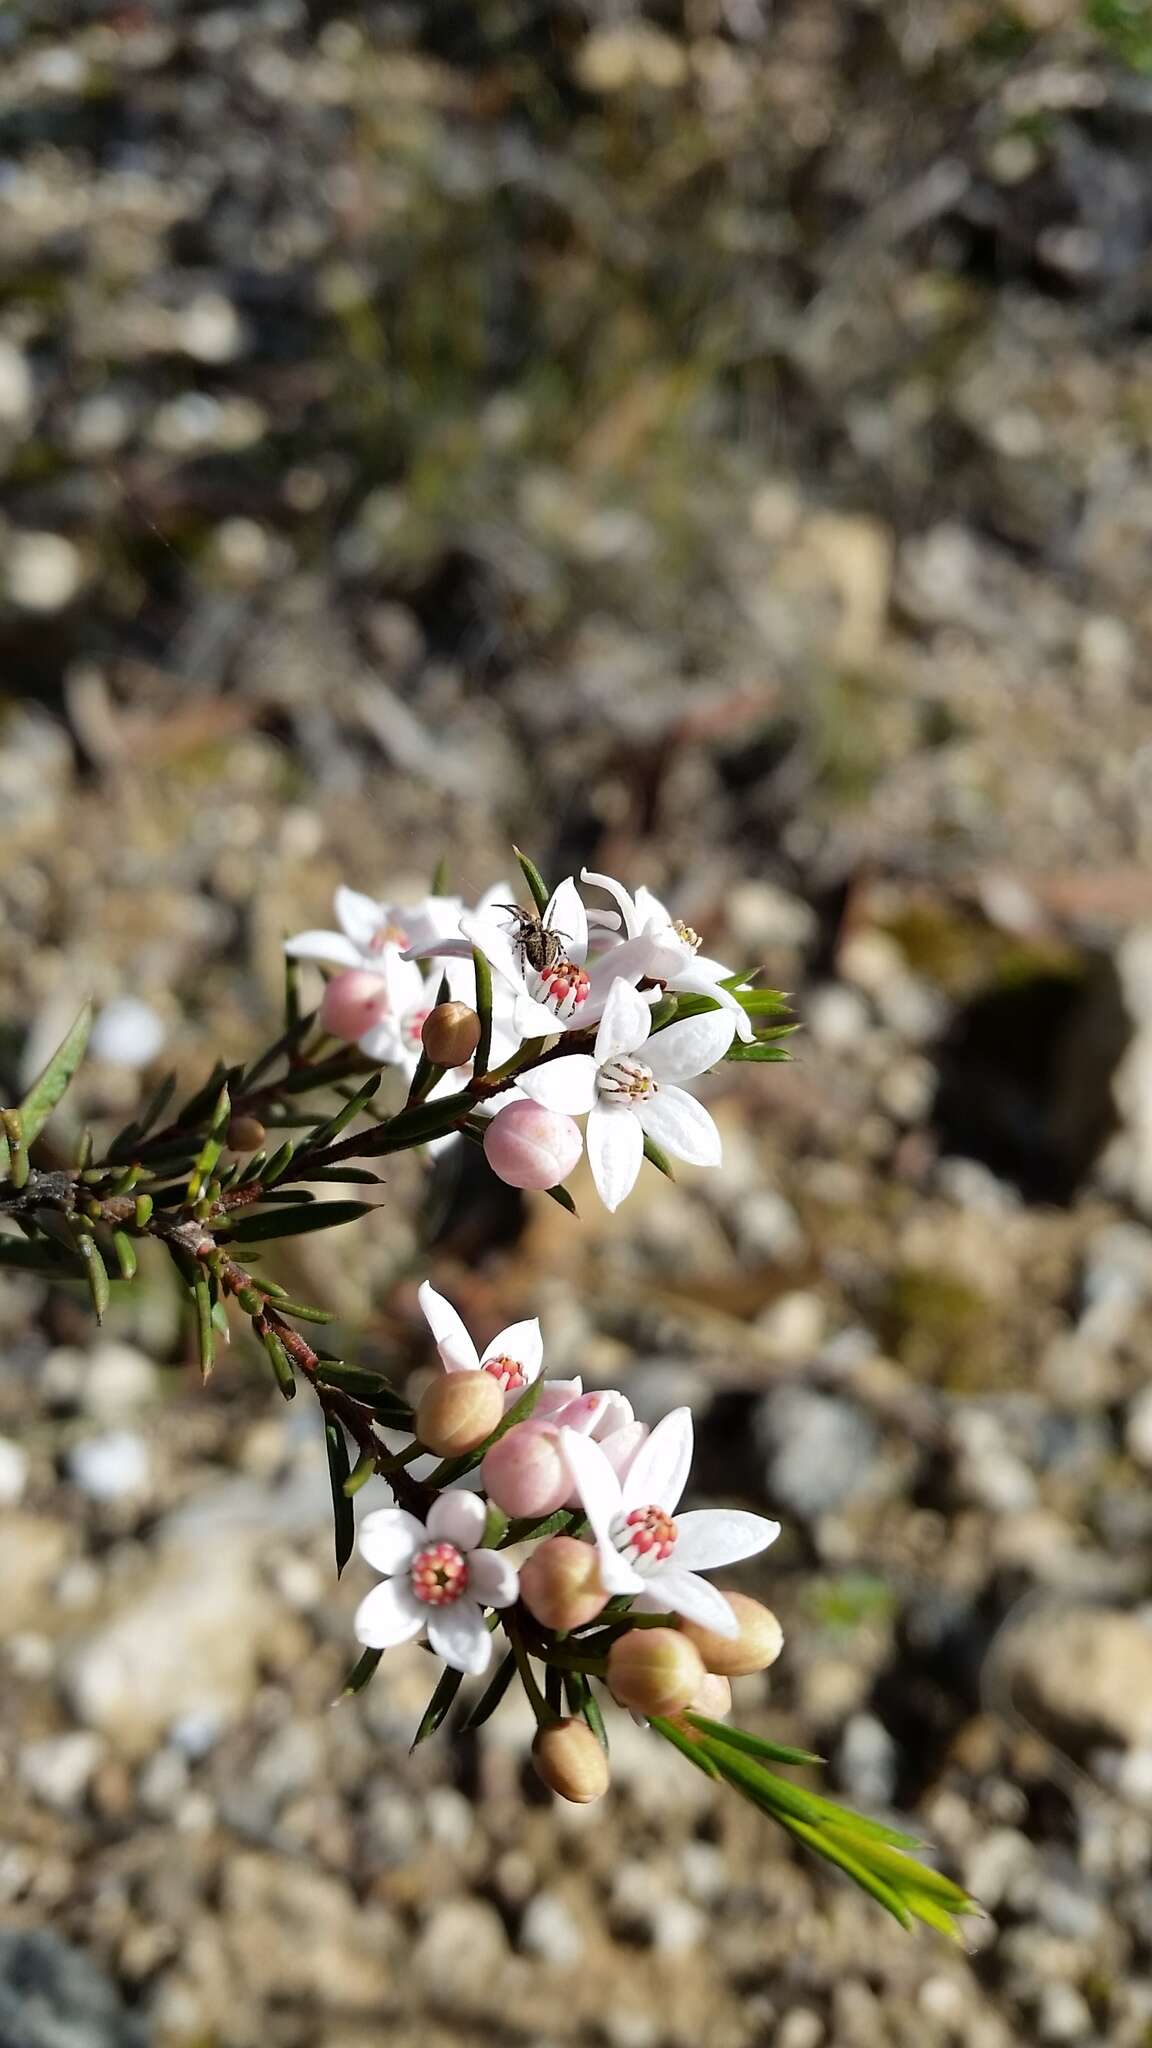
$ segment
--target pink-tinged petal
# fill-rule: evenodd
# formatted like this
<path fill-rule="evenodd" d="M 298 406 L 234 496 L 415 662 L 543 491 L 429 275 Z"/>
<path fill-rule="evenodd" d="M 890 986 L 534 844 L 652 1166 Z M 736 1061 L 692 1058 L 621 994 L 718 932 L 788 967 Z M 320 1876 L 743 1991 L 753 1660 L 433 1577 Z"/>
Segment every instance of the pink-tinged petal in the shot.
<path fill-rule="evenodd" d="M 643 1160 L 643 1132 L 637 1117 L 630 1107 L 598 1102 L 588 1116 L 585 1139 L 592 1176 L 601 1201 L 613 1213 L 634 1187 Z"/>
<path fill-rule="evenodd" d="M 344 967 L 360 968 L 365 965 L 363 953 L 353 942 L 341 933 L 319 930 L 308 930 L 286 940 L 283 947 L 285 954 L 292 958 L 309 959 Z"/>
<path fill-rule="evenodd" d="M 677 1083 L 696 1077 L 718 1063 L 729 1049 L 734 1034 L 735 1018 L 729 1009 L 718 1009 L 676 1022 L 652 1036 L 645 1051 L 645 1060 L 660 1082 Z"/>
<path fill-rule="evenodd" d="M 596 1542 L 603 1585 L 609 1593 L 632 1593 L 641 1590 L 644 1582 L 618 1551 L 612 1538 L 612 1523 L 620 1511 L 621 1497 L 619 1482 L 599 1446 L 578 1432 L 565 1428 L 560 1433 L 561 1448 L 574 1486 Z"/>
<path fill-rule="evenodd" d="M 437 1542 L 448 1542 L 462 1551 L 470 1551 L 478 1545 L 482 1536 L 487 1516 L 486 1504 L 478 1493 L 447 1491 L 439 1495 L 428 1512 L 427 1527 L 429 1536 Z"/>
<path fill-rule="evenodd" d="M 424 989 L 424 974 L 416 961 L 406 958 L 394 944 L 387 944 L 381 950 L 379 956 L 380 967 L 388 992 L 390 1008 L 398 1018 L 421 1006 Z"/>
<path fill-rule="evenodd" d="M 357 1547 L 360 1556 L 375 1570 L 385 1576 L 390 1576 L 406 1569 L 416 1551 L 426 1540 L 424 1525 L 412 1514 L 399 1508 L 375 1510 L 363 1518 L 358 1532 Z"/>
<path fill-rule="evenodd" d="M 653 1611 L 668 1610 L 728 1638 L 739 1635 L 739 1626 L 735 1613 L 723 1595 L 706 1580 L 670 1559 L 648 1575 L 646 1591 L 658 1604 Z"/>
<path fill-rule="evenodd" d="M 447 1371 L 477 1370 L 480 1362 L 475 1345 L 458 1313 L 446 1299 L 426 1282 L 418 1289 L 418 1300 Z"/>
<path fill-rule="evenodd" d="M 616 903 L 621 914 L 625 931 L 628 936 L 633 936 L 638 929 L 639 921 L 634 900 L 627 890 L 614 878 L 582 868 L 580 880 L 587 885 L 600 888 L 610 895 Z"/>
<path fill-rule="evenodd" d="M 353 1622 L 353 1633 L 359 1642 L 369 1648 L 386 1649 L 412 1639 L 421 1633 L 430 1610 L 415 1598 L 406 1580 L 388 1579 L 374 1588 L 357 1607 Z"/>
<path fill-rule="evenodd" d="M 492 1638 L 484 1623 L 480 1607 L 465 1595 L 449 1606 L 426 1608 L 428 1641 L 432 1649 L 445 1663 L 469 1676 L 480 1676 L 488 1667 L 491 1658 Z"/>
<path fill-rule="evenodd" d="M 672 1411 L 657 1424 L 638 1451 L 623 1482 L 622 1499 L 624 1511 L 655 1505 L 673 1515 L 686 1484 L 692 1460 L 694 1435 L 691 1411 L 685 1406 Z"/>
<path fill-rule="evenodd" d="M 780 1534 L 780 1523 L 745 1511 L 719 1509 L 690 1511 L 676 1518 L 675 1563 L 694 1570 L 716 1568 L 743 1560 L 764 1551 Z"/>
<path fill-rule="evenodd" d="M 722 1162 L 722 1142 L 720 1133 L 710 1113 L 689 1094 L 677 1087 L 664 1085 L 659 1092 L 636 1103 L 635 1115 L 644 1132 L 676 1158 L 697 1166 L 719 1166 Z"/>
<path fill-rule="evenodd" d="M 540 1067 L 517 1076 L 517 1083 L 524 1095 L 542 1106 L 576 1116 L 584 1114 L 591 1110 L 596 1099 L 596 1063 L 588 1054 L 571 1054 L 548 1062 Z"/>
<path fill-rule="evenodd" d="M 605 1436 L 632 1424 L 635 1418 L 632 1405 L 625 1396 L 616 1390 L 607 1389 L 601 1391 L 605 1406 L 595 1433 L 598 1440 L 603 1440 Z"/>
<path fill-rule="evenodd" d="M 609 989 L 598 1028 L 594 1055 L 598 1067 L 642 1046 L 649 1035 L 651 1017 L 649 1005 L 628 981 L 617 974 Z"/>
<path fill-rule="evenodd" d="M 377 933 L 387 920 L 387 912 L 384 905 L 363 893 L 342 885 L 335 890 L 334 907 L 338 923 L 349 939 L 362 950 L 370 946 Z"/>
<path fill-rule="evenodd" d="M 599 1391 L 589 1391 L 569 1403 L 563 1413 L 563 1425 L 585 1436 L 594 1436 L 608 1409 L 608 1395 Z"/>
<path fill-rule="evenodd" d="M 519 1365 L 527 1384 L 533 1384 L 541 1371 L 543 1355 L 543 1343 L 539 1320 L 532 1318 L 511 1325 L 497 1334 L 486 1348 L 481 1358 L 481 1367 L 498 1358 L 509 1358 Z"/>
<path fill-rule="evenodd" d="M 565 878 L 553 893 L 543 914 L 543 924 L 560 937 L 566 957 L 576 965 L 583 965 L 588 953 L 588 927 L 587 914 L 572 878 Z"/>
<path fill-rule="evenodd" d="M 469 1592 L 481 1605 L 503 1609 L 514 1604 L 518 1596 L 518 1571 L 506 1554 L 492 1550 L 481 1549 L 472 1551 L 468 1558 Z"/>
<path fill-rule="evenodd" d="M 648 1426 L 635 1420 L 598 1439 L 605 1456 L 619 1478 L 623 1481 L 640 1447 L 648 1436 Z"/>
<path fill-rule="evenodd" d="M 583 1392 L 582 1379 L 577 1377 L 570 1380 L 549 1380 L 542 1389 L 533 1412 L 533 1419 L 537 1421 L 556 1421 L 571 1402 L 581 1397 Z"/>
<path fill-rule="evenodd" d="M 442 957 L 457 961 L 471 960 L 472 954 L 472 943 L 463 936 L 448 936 L 431 942 L 411 945 L 402 950 L 401 957 L 407 961 L 417 961 L 430 958 L 438 959 Z"/>

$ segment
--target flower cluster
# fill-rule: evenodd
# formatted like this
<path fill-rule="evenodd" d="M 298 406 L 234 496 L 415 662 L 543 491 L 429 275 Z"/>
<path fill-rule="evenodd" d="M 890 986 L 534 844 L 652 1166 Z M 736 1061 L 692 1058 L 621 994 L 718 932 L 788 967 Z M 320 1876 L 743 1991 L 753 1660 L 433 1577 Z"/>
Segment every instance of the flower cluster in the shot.
<path fill-rule="evenodd" d="M 414 1407 L 383 1373 L 323 1349 L 317 1328 L 333 1320 L 322 1306 L 292 1298 L 258 1261 L 268 1242 L 372 1218 L 374 1202 L 349 1198 L 348 1185 L 378 1188 L 383 1155 L 472 1141 L 504 1180 L 574 1206 L 564 1182 L 586 1150 L 593 1184 L 609 1210 L 627 1198 L 645 1159 L 667 1174 L 670 1158 L 719 1166 L 720 1133 L 689 1086 L 721 1061 L 781 1061 L 784 999 L 703 954 L 699 938 L 647 891 L 590 871 L 549 891 L 532 863 L 518 854 L 528 904 L 501 883 L 472 908 L 439 890 L 410 905 L 339 890 L 334 931 L 304 931 L 288 941 L 284 1024 L 273 1043 L 248 1063 L 223 1063 L 182 1103 L 172 1074 L 119 1133 L 80 1136 L 72 1164 L 58 1143 L 42 1162 L 35 1144 L 83 1058 L 93 1022 L 89 1004 L 17 1106 L 0 1109 L 0 1225 L 0 1268 L 86 1286 L 98 1320 L 110 1305 L 112 1281 L 132 1282 L 140 1243 L 170 1262 L 205 1378 L 236 1323 L 246 1324 L 286 1400 L 306 1384 L 320 1406 L 331 1485 L 337 1571 L 359 1550 L 380 1581 L 360 1602 L 353 1624 L 363 1650 L 348 1687 L 359 1691 L 390 1647 L 420 1640 L 443 1667 L 416 1739 L 440 1726 L 465 1679 L 488 1675 L 498 1643 L 503 1651 L 469 1717 L 478 1725 L 517 1679 L 536 1713 L 535 1768 L 559 1795 L 587 1803 L 609 1784 L 601 1689 L 711 1778 L 727 1784 L 868 1891 L 905 1925 L 914 1917 L 950 1933 L 969 1903 L 959 1888 L 910 1856 L 908 1837 L 827 1801 L 767 1767 L 817 1760 L 727 1724 L 731 1679 L 767 1669 L 781 1653 L 782 1630 L 769 1608 L 705 1575 L 758 1555 L 778 1536 L 778 1524 L 741 1508 L 681 1508 L 694 1449 L 691 1413 L 678 1408 L 649 1429 L 621 1392 L 545 1377 L 543 1334 L 535 1317 L 511 1324 L 480 1350 L 454 1306 L 427 1283 L 418 1295 L 438 1359 Z M 331 969 L 314 1012 L 301 1002 L 301 961 Z M 358 1489 L 380 1476 L 394 1503 L 355 1519 Z M 404 1077 L 405 1100 L 374 1106 L 386 1067 Z"/>
<path fill-rule="evenodd" d="M 715 1167 L 721 1163 L 721 1138 L 712 1116 L 686 1088 L 738 1047 L 767 1055 L 780 1028 L 757 1032 L 757 1020 L 778 1011 L 779 1001 L 700 952 L 700 938 L 643 887 L 632 896 L 615 878 L 585 870 L 580 879 L 614 906 L 588 909 L 572 877 L 547 895 L 540 884 L 528 909 L 513 901 L 509 884 L 496 884 L 471 911 L 460 898 L 436 893 L 411 906 L 380 902 L 342 886 L 335 895 L 337 930 L 306 930 L 285 942 L 286 953 L 339 969 L 327 984 L 318 1016 L 325 1029 L 375 1063 L 399 1068 L 429 1102 L 473 1086 L 473 1127 L 497 1176 L 520 1188 L 554 1189 L 571 1173 L 586 1145 L 592 1181 L 610 1211 L 633 1190 L 644 1156 Z M 487 997 L 486 1030 L 466 1034 L 466 1019 Z"/>

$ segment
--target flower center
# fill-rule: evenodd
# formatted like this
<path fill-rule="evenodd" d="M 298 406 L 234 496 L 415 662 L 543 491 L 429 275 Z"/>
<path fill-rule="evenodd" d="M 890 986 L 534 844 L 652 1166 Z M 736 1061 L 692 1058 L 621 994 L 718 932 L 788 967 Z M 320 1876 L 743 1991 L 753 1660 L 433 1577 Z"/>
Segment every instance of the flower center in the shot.
<path fill-rule="evenodd" d="M 673 1551 L 677 1538 L 676 1523 L 667 1512 L 654 1503 L 631 1511 L 615 1525 L 613 1535 L 617 1549 L 637 1568 L 664 1562 Z"/>
<path fill-rule="evenodd" d="M 482 1369 L 496 1380 L 503 1392 L 518 1391 L 526 1385 L 526 1378 L 520 1365 L 508 1355 L 498 1355 L 484 1362 Z"/>
<path fill-rule="evenodd" d="M 698 951 L 702 942 L 701 937 L 694 929 L 681 920 L 673 920 L 673 931 L 682 944 L 694 953 Z"/>
<path fill-rule="evenodd" d="M 410 1569 L 410 1587 L 417 1600 L 432 1607 L 453 1604 L 467 1589 L 469 1575 L 466 1559 L 457 1547 L 447 1542 L 438 1542 L 416 1553 Z"/>
<path fill-rule="evenodd" d="M 565 1021 L 587 1001 L 590 991 L 590 978 L 583 968 L 563 956 L 539 974 L 538 999 L 554 1008 L 559 1018 Z"/>
<path fill-rule="evenodd" d="M 376 928 L 368 944 L 367 951 L 373 955 L 380 955 L 387 945 L 391 944 L 405 950 L 409 944 L 409 936 L 405 928 L 391 918 Z"/>
<path fill-rule="evenodd" d="M 658 1092 L 658 1084 L 649 1066 L 630 1056 L 624 1056 L 608 1062 L 598 1070 L 597 1085 L 600 1094 L 610 1099 L 624 1102 L 644 1100 Z"/>

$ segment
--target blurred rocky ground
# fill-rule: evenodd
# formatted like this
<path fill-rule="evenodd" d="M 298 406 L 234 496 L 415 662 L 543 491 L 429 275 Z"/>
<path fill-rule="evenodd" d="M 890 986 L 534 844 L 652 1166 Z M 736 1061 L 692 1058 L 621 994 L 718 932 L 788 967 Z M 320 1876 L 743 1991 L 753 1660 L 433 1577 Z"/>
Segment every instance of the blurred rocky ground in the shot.
<path fill-rule="evenodd" d="M 556 1811 L 526 1777 L 523 1715 L 406 1754 L 430 1681 L 423 1652 L 392 1653 L 363 1697 L 337 1706 L 360 1576 L 335 1589 L 315 1418 L 286 1408 L 240 1348 L 203 1393 L 165 1276 L 150 1272 L 95 1336 L 83 1303 L 16 1278 L 0 1282 L 0 2045 L 26 2048 L 432 2048 L 452 2042 L 558 2048 L 1007 2048 L 1020 2041 L 1145 2048 L 1152 2037 L 1152 709 L 1152 36 L 1141 0 L 703 0 L 195 5 L 25 0 L 0 15 L 0 1099 L 11 1098 L 91 990 L 102 1009 L 96 1052 L 58 1134 L 121 1117 L 166 1060 L 190 1076 L 272 1030 L 284 932 L 324 921 L 337 879 L 383 894 L 423 888 L 443 852 L 465 892 L 506 871 L 514 836 L 556 876 L 586 861 L 667 892 L 715 950 L 793 991 L 805 1028 L 791 1069 L 726 1069 L 710 1097 L 728 1142 L 725 1174 L 649 1181 L 611 1222 L 585 1192 L 580 1223 L 462 1173 L 397 1162 L 378 1215 L 283 1262 L 338 1311 L 343 1342 L 405 1374 L 427 1362 L 414 1287 L 428 1269 L 481 1333 L 539 1309 L 553 1368 L 625 1386 L 643 1413 L 686 1399 L 698 1414 L 701 1489 L 778 1512 L 786 1534 L 745 1582 L 780 1608 L 789 1644 L 771 1682 L 745 1681 L 741 1712 L 826 1754 L 844 1797 L 911 1818 L 989 1909 L 965 1956 L 899 1930 L 624 1723 L 606 1808 Z"/>

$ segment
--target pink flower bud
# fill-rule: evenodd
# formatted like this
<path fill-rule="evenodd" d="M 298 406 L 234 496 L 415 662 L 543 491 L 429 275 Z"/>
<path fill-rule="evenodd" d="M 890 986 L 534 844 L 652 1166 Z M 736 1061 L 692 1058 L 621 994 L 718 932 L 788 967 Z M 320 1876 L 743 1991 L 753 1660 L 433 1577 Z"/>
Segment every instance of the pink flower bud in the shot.
<path fill-rule="evenodd" d="M 614 1697 L 621 1704 L 647 1717 L 678 1715 L 688 1706 L 700 1689 L 706 1674 L 704 1663 L 695 1645 L 677 1630 L 659 1627 L 651 1629 L 632 1628 L 612 1644 L 608 1657 L 608 1685 Z"/>
<path fill-rule="evenodd" d="M 542 1517 L 555 1513 L 564 1505 L 572 1490 L 572 1480 L 560 1448 L 558 1430 L 548 1425 L 528 1421 L 516 1425 L 494 1444 L 483 1460 L 481 1474 L 484 1489 L 493 1503 L 513 1518 Z"/>
<path fill-rule="evenodd" d="M 500 1423 L 503 1415 L 503 1395 L 495 1379 L 486 1372 L 440 1373 L 424 1390 L 416 1410 L 415 1433 L 420 1443 L 440 1457 L 451 1458 L 477 1449 Z"/>
<path fill-rule="evenodd" d="M 609 1768 L 605 1753 L 596 1737 L 583 1721 L 568 1718 L 539 1728 L 532 1747 L 532 1760 L 536 1772 L 549 1788 L 569 1801 L 580 1804 L 593 1803 L 608 1788 Z"/>
<path fill-rule="evenodd" d="M 365 970 L 353 969 L 336 974 L 328 983 L 319 1009 L 319 1020 L 323 1029 L 333 1036 L 353 1044 L 382 1020 L 389 1007 L 386 983 L 381 976 Z"/>
<path fill-rule="evenodd" d="M 581 1131 L 572 1117 L 528 1101 L 516 1101 L 501 1108 L 488 1124 L 484 1139 L 484 1148 L 489 1164 L 500 1179 L 517 1188 L 540 1191 L 559 1185 L 573 1169 L 581 1156 L 583 1143 Z"/>

